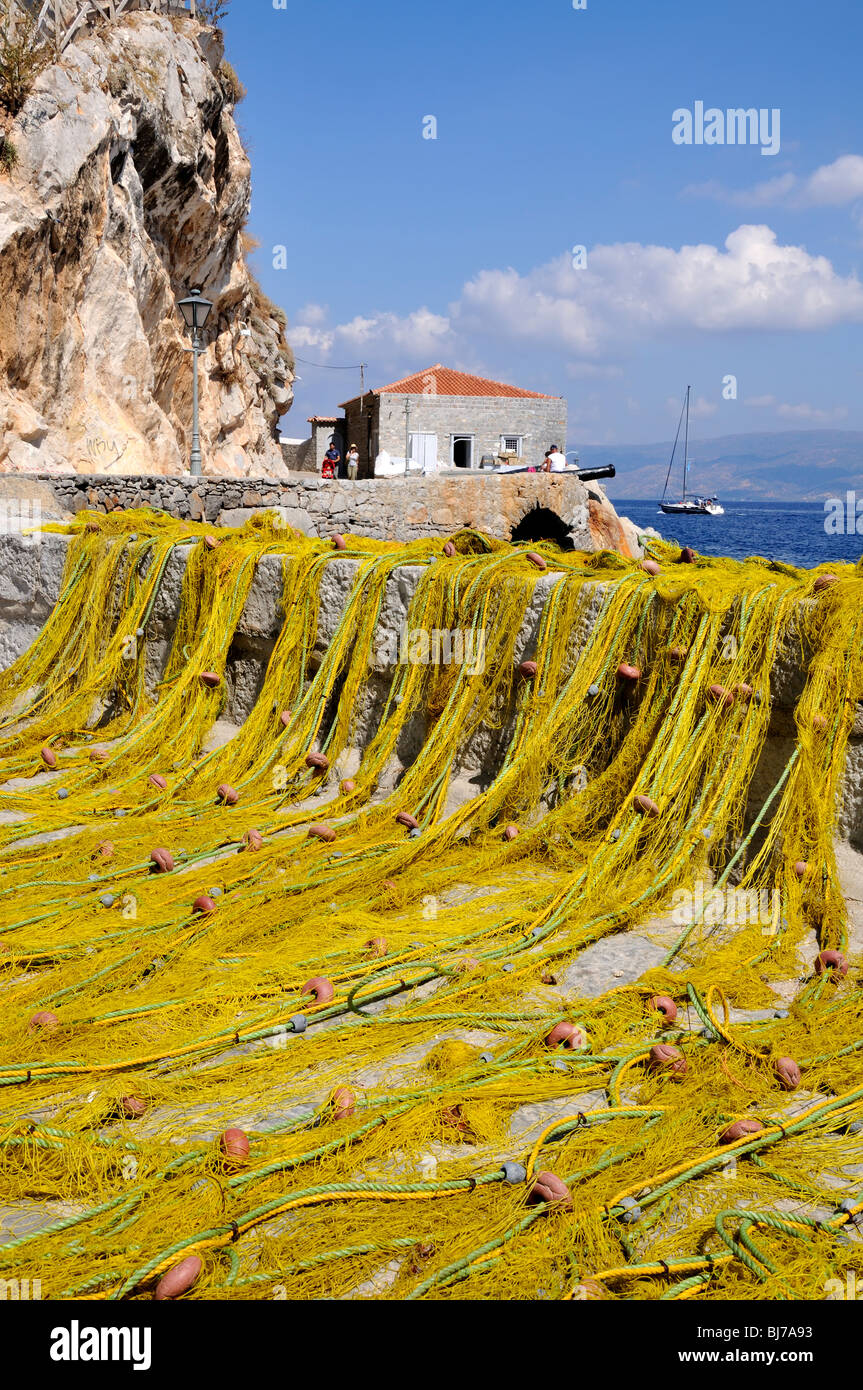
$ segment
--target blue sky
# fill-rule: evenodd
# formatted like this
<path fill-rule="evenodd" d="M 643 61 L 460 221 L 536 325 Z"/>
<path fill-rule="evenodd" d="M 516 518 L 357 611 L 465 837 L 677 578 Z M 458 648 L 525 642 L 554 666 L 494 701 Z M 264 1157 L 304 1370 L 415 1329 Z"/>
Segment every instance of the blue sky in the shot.
<path fill-rule="evenodd" d="M 251 230 L 262 243 L 252 262 L 266 290 L 288 313 L 290 342 L 300 358 L 336 366 L 368 362 L 367 383 L 376 386 L 437 361 L 569 398 L 569 444 L 650 442 L 671 437 L 687 381 L 696 389 L 695 429 L 705 437 L 752 430 L 862 428 L 863 166 L 859 61 L 863 46 L 861 0 L 696 0 L 590 0 L 578 11 L 570 0 L 438 0 L 435 5 L 343 0 L 235 0 L 225 26 L 228 55 L 250 91 L 237 116 L 254 165 Z M 779 109 L 780 149 L 764 155 L 760 144 L 676 144 L 671 137 L 674 111 L 713 108 Z M 285 435 L 304 435 L 306 415 L 329 412 L 358 389 L 358 375 L 299 364 L 295 406 L 283 423 Z M 723 378 L 736 376 L 737 399 L 723 399 Z M 437 121 L 437 139 L 422 138 L 427 116 Z M 586 266 L 572 264 L 576 246 L 586 247 Z M 277 247 L 285 247 L 286 269 L 273 267 Z"/>

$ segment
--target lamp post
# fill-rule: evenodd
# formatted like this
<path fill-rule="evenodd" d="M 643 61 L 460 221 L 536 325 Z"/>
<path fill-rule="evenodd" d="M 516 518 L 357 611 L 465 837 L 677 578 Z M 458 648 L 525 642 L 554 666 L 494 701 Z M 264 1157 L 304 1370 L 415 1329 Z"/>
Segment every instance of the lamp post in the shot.
<path fill-rule="evenodd" d="M 202 331 L 213 306 L 212 302 L 202 297 L 200 288 L 191 288 L 188 298 L 178 302 L 185 321 L 192 334 L 193 374 L 193 431 L 190 458 L 190 473 L 195 476 L 200 476 L 202 472 L 202 460 L 200 444 L 199 417 L 198 358 L 203 349 Z"/>

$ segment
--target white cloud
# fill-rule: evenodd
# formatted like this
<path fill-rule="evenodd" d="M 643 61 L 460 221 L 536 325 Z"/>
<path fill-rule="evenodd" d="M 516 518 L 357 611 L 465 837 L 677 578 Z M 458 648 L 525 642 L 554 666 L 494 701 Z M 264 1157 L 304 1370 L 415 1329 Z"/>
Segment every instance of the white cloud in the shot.
<path fill-rule="evenodd" d="M 761 396 L 746 398 L 743 403 L 748 407 L 772 410 L 779 418 L 816 424 L 835 424 L 848 417 L 848 407 L 841 406 L 830 409 L 819 408 L 807 403 L 792 404 L 779 402 L 774 395 L 769 394 Z"/>
<path fill-rule="evenodd" d="M 618 359 L 639 343 L 691 333 L 815 332 L 846 322 L 863 322 L 863 286 L 855 275 L 840 276 L 827 257 L 812 255 L 803 246 L 781 244 L 767 225 L 740 225 L 720 246 L 705 244 L 672 247 L 634 243 L 597 245 L 589 250 L 587 269 L 573 269 L 569 253 L 523 274 L 512 268 L 483 270 L 466 284 L 446 315 L 423 307 L 405 315 L 383 311 L 328 328 L 315 310 L 291 330 L 292 345 L 300 352 L 313 349 L 322 362 L 372 362 L 374 374 L 400 375 L 438 361 L 461 363 L 489 361 L 489 372 L 516 347 L 541 350 L 565 359 L 570 378 L 599 381 L 621 375 Z"/>
<path fill-rule="evenodd" d="M 789 172 L 759 183 L 748 189 L 738 190 L 729 189 L 715 180 L 687 186 L 682 192 L 682 196 L 707 198 L 739 206 L 760 207 L 780 205 L 799 208 L 826 206 L 844 206 L 863 197 L 863 157 L 854 154 L 840 156 L 830 164 L 821 166 L 806 178 L 801 178 Z"/>
<path fill-rule="evenodd" d="M 294 316 L 294 322 L 301 325 L 312 326 L 326 322 L 329 312 L 328 306 L 313 303 L 309 303 L 298 310 Z"/>
<path fill-rule="evenodd" d="M 847 407 L 837 407 L 833 409 L 823 409 L 814 407 L 807 403 L 795 404 L 782 404 L 777 407 L 777 414 L 782 418 L 813 423 L 826 424 L 836 423 L 846 418 L 848 414 Z"/>
<path fill-rule="evenodd" d="M 602 356 L 638 337 L 651 338 L 688 328 L 704 332 L 804 330 L 824 329 L 840 322 L 863 320 L 863 287 L 855 276 L 838 276 L 827 257 L 813 256 L 800 246 L 778 244 L 776 235 L 768 226 L 742 225 L 729 235 L 722 249 L 706 244 L 673 248 L 632 243 L 593 247 L 589 252 L 587 269 L 575 270 L 566 255 L 521 277 L 514 269 L 482 272 L 465 286 L 460 303 L 453 310 L 453 324 L 461 332 L 541 342 L 587 357 Z"/>

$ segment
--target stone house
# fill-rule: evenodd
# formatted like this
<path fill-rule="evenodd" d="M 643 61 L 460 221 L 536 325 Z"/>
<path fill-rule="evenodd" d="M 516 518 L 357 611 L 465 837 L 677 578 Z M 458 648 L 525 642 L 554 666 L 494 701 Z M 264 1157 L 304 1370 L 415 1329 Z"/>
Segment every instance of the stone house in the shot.
<path fill-rule="evenodd" d="M 540 465 L 551 444 L 566 448 L 567 404 L 565 399 L 500 383 L 438 364 L 391 384 L 356 397 L 343 404 L 345 444 L 356 443 L 360 456 L 359 477 L 373 477 L 375 457 L 384 449 L 395 459 L 409 458 L 412 467 L 428 472 L 443 469 L 479 469 L 483 459 Z"/>

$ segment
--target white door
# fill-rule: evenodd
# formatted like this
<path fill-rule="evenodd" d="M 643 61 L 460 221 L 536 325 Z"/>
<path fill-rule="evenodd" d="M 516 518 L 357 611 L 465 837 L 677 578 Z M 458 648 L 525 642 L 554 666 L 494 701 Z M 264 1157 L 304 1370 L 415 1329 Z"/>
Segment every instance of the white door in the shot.
<path fill-rule="evenodd" d="M 410 434 L 410 467 L 421 470 L 424 474 L 436 471 L 437 467 L 437 433 L 418 432 Z"/>

